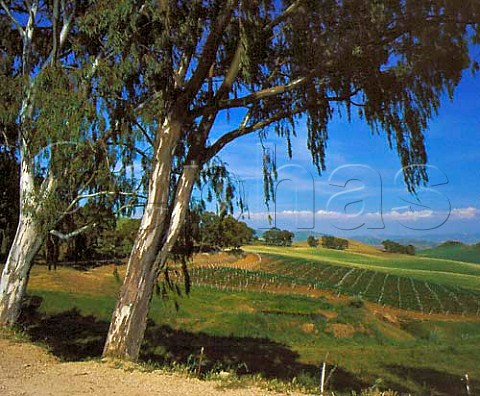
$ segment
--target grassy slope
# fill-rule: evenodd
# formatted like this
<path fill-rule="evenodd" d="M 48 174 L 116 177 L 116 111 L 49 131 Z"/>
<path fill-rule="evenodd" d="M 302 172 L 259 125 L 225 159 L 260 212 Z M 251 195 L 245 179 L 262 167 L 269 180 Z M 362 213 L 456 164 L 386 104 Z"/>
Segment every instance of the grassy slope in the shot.
<path fill-rule="evenodd" d="M 425 281 L 480 290 L 480 266 L 465 262 L 451 260 L 383 253 L 360 253 L 353 251 L 338 251 L 329 249 L 302 247 L 283 248 L 262 246 L 247 246 L 246 251 L 275 255 L 334 265 L 351 267 L 376 271 L 403 276 Z"/>
<path fill-rule="evenodd" d="M 418 254 L 419 256 L 426 257 L 443 259 L 454 260 L 458 260 L 469 263 L 480 264 L 480 248 L 466 245 L 461 245 L 457 246 L 440 246 L 430 249 L 419 251 Z"/>
<path fill-rule="evenodd" d="M 288 294 L 271 294 L 252 291 L 227 292 L 205 287 L 196 287 L 189 298 L 179 298 L 180 310 L 176 310 L 172 301 L 164 301 L 155 295 L 150 316 L 156 325 L 149 329 L 149 339 L 144 348 L 147 358 L 167 356 L 169 360 L 188 362 L 205 345 L 208 360 L 217 360 L 235 369 L 245 362 L 251 371 L 290 379 L 294 376 L 305 385 L 318 384 L 318 370 L 326 351 L 330 354 L 329 361 L 340 366 L 334 375 L 338 387 L 358 383 L 369 384 L 382 377 L 388 385 L 400 389 L 410 389 L 416 394 L 430 394 L 430 387 L 445 390 L 450 385 L 443 382 L 446 378 L 456 382 L 465 369 L 474 377 L 479 377 L 478 358 L 480 351 L 480 327 L 477 322 L 435 320 L 429 321 L 386 319 L 366 308 L 351 308 L 348 303 Z M 93 342 L 100 346 L 114 305 L 120 280 L 112 274 L 113 267 L 103 267 L 84 273 L 64 268 L 52 273 L 38 266 L 32 271 L 30 292 L 44 298 L 41 310 L 46 314 L 59 316 L 43 322 L 53 348 L 83 348 Z M 63 313 L 73 308 L 79 309 L 81 315 L 93 315 L 100 324 L 100 333 L 90 334 L 91 325 L 81 328 L 82 317 Z M 66 317 L 73 328 L 52 328 L 53 324 Z M 55 337 L 65 339 L 64 343 L 54 341 Z M 457 394 L 449 388 L 444 394 Z M 38 330 L 38 325 L 32 327 L 34 332 Z"/>

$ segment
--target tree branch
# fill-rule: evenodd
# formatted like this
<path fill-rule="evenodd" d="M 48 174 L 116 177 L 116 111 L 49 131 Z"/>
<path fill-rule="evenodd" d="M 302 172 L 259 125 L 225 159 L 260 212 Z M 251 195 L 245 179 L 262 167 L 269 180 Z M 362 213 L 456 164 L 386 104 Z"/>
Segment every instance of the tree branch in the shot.
<path fill-rule="evenodd" d="M 23 28 L 22 28 L 20 24 L 13 15 L 8 8 L 3 0 L 1 0 L 0 3 L 0 4 L 6 13 L 6 14 L 15 26 L 17 30 L 18 30 L 21 37 L 24 38 L 25 34 L 25 32 Z"/>
<path fill-rule="evenodd" d="M 144 127 L 136 120 L 133 120 L 133 121 L 137 126 L 140 130 L 151 147 L 154 147 L 154 142 L 148 134 L 148 133 Z"/>
<path fill-rule="evenodd" d="M 208 148 L 206 158 L 210 159 L 214 156 L 224 147 L 233 140 L 261 129 L 265 128 L 274 123 L 280 121 L 285 118 L 294 116 L 303 113 L 308 109 L 305 105 L 292 110 L 282 111 L 265 120 L 259 121 L 248 126 L 247 125 L 250 118 L 250 110 L 246 115 L 244 119 L 241 123 L 240 127 L 227 133 L 222 136 L 212 145 Z M 359 88 L 347 95 L 334 97 L 325 97 L 324 100 L 334 102 L 350 101 L 352 97 L 362 90 Z"/>
<path fill-rule="evenodd" d="M 32 51 L 31 45 L 33 38 L 34 26 L 37 12 L 38 8 L 38 1 L 34 1 L 33 4 L 29 5 L 29 16 L 26 27 L 24 31 L 23 37 L 22 66 L 22 74 L 25 76 L 29 75 L 30 59 L 30 55 Z"/>
<path fill-rule="evenodd" d="M 59 53 L 63 48 L 68 37 L 75 12 L 75 6 L 73 6 L 70 14 L 66 16 L 66 7 L 65 0 L 61 0 L 61 8 L 63 16 L 63 24 L 59 33 L 58 30 L 58 24 L 60 17 L 60 9 L 59 0 L 55 0 L 54 5 L 52 25 L 53 31 L 53 42 L 52 49 L 48 57 L 42 66 L 42 70 L 49 65 L 56 62 Z"/>
<path fill-rule="evenodd" d="M 252 93 L 241 98 L 218 101 L 220 103 L 195 109 L 192 112 L 194 118 L 203 115 L 208 114 L 214 111 L 242 107 L 246 107 L 263 99 L 282 94 L 293 90 L 305 84 L 310 80 L 305 77 L 301 77 L 288 84 L 265 89 Z"/>
<path fill-rule="evenodd" d="M 297 0 L 297 1 L 291 4 L 283 13 L 279 15 L 270 22 L 265 27 L 266 30 L 269 30 L 273 28 L 283 21 L 289 16 L 295 12 L 301 5 L 301 3 L 305 0 Z"/>
<path fill-rule="evenodd" d="M 186 85 L 186 98 L 188 102 L 196 93 L 203 83 L 209 71 L 211 66 L 215 60 L 218 48 L 223 31 L 230 20 L 232 16 L 235 1 L 229 0 L 225 6 L 223 11 L 212 28 L 203 47 L 202 54 L 198 62 L 198 65 Z"/>
<path fill-rule="evenodd" d="M 242 123 L 242 126 L 225 134 L 218 139 L 215 143 L 210 146 L 207 150 L 206 158 L 207 160 L 212 158 L 229 143 L 238 138 L 264 128 L 287 117 L 296 115 L 301 113 L 307 110 L 303 107 L 296 110 L 292 110 L 280 112 L 265 120 L 257 122 L 251 125 L 247 126 L 243 126 L 245 123 L 245 119 Z"/>
<path fill-rule="evenodd" d="M 185 81 L 185 77 L 189 67 L 191 61 L 193 50 L 189 48 L 187 48 L 180 61 L 180 63 L 178 69 L 174 72 L 174 76 L 176 87 L 176 88 L 181 89 L 185 88 L 184 87 Z"/>
<path fill-rule="evenodd" d="M 73 199 L 69 206 L 65 209 L 64 215 L 68 214 L 79 201 L 86 199 L 93 198 L 106 195 L 116 195 L 129 196 L 133 196 L 145 199 L 147 199 L 147 197 L 141 195 L 136 193 L 117 192 L 113 191 L 100 191 L 102 192 L 93 193 L 89 194 L 79 195 Z M 57 221 L 59 221 L 65 216 L 61 216 L 59 220 Z"/>
<path fill-rule="evenodd" d="M 71 13 L 68 16 L 66 13 L 66 7 L 65 0 L 62 0 L 63 21 L 63 25 L 59 36 L 59 48 L 60 50 L 63 46 L 68 36 L 75 13 L 75 2 L 73 2 Z"/>
<path fill-rule="evenodd" d="M 90 225 L 86 225 L 78 229 L 67 234 L 65 234 L 59 231 L 55 230 L 50 230 L 50 234 L 55 236 L 62 240 L 67 240 L 77 236 L 91 228 L 95 228 L 98 224 L 94 223 Z"/>

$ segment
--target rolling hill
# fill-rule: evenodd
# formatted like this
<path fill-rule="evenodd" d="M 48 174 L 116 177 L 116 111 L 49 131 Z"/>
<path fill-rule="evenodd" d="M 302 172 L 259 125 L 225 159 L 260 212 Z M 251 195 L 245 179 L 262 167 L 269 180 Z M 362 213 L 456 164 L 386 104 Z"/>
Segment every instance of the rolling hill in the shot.
<path fill-rule="evenodd" d="M 447 242 L 433 248 L 420 251 L 418 253 L 419 256 L 425 257 L 454 260 L 477 264 L 480 264 L 480 244 L 470 245 L 465 244 L 458 242 L 454 243 L 450 242 L 451 243 Z"/>

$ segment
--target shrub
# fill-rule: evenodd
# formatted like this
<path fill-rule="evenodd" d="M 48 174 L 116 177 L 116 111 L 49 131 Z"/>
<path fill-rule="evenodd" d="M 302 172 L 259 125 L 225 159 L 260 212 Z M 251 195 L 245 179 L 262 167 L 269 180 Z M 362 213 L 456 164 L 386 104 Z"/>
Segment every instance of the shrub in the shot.
<path fill-rule="evenodd" d="M 348 248 L 349 244 L 348 240 L 331 236 L 323 236 L 321 240 L 322 244 L 322 246 L 326 248 L 340 250 L 344 250 Z"/>
<path fill-rule="evenodd" d="M 317 239 L 313 236 L 309 236 L 307 239 L 308 246 L 313 247 L 317 247 L 319 243 L 318 239 Z"/>
<path fill-rule="evenodd" d="M 415 247 L 412 245 L 403 245 L 399 243 L 389 240 L 384 240 L 382 243 L 386 252 L 393 253 L 397 253 L 411 255 L 415 255 L 416 251 Z"/>

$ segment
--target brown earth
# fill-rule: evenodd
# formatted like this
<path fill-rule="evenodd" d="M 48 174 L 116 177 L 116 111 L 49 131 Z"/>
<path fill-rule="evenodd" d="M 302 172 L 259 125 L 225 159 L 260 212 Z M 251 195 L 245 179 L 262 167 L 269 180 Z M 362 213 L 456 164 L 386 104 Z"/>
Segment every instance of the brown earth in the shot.
<path fill-rule="evenodd" d="M 84 395 L 101 396 L 108 395 L 127 396 L 162 395 L 177 396 L 193 395 L 212 396 L 248 396 L 259 395 L 272 396 L 281 394 L 254 387 L 226 389 L 222 388 L 222 382 L 214 381 L 204 381 L 158 370 L 149 372 L 142 371 L 136 366 L 121 366 L 124 368 L 116 368 L 114 362 L 105 362 L 93 361 L 69 363 L 63 363 L 47 353 L 43 348 L 26 343 L 13 340 L 8 336 L 0 336 L 0 395 L 5 396 L 68 396 Z"/>

